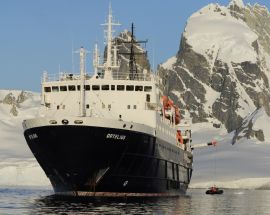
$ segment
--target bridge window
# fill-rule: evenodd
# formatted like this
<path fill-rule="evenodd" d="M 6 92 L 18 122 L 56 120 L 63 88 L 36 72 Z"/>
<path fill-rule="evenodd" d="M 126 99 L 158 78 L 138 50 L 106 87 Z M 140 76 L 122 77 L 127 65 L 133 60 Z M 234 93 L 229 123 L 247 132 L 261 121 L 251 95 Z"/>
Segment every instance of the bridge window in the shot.
<path fill-rule="evenodd" d="M 69 85 L 68 88 L 69 91 L 75 91 L 76 89 L 75 85 Z"/>
<path fill-rule="evenodd" d="M 135 91 L 143 91 L 143 86 L 135 86 Z"/>
<path fill-rule="evenodd" d="M 111 85 L 111 90 L 115 91 L 113 90 L 115 90 L 115 85 Z"/>
<path fill-rule="evenodd" d="M 44 87 L 44 91 L 47 92 L 51 92 L 51 87 Z"/>
<path fill-rule="evenodd" d="M 52 86 L 52 91 L 54 92 L 58 92 L 59 91 L 59 87 L 57 86 Z"/>
<path fill-rule="evenodd" d="M 107 90 L 105 91 L 109 90 L 109 85 L 102 85 L 102 90 Z"/>
<path fill-rule="evenodd" d="M 84 86 L 86 91 L 90 91 L 90 85 L 86 85 Z"/>
<path fill-rule="evenodd" d="M 117 90 L 120 91 L 124 91 L 125 87 L 124 85 L 117 85 Z"/>
<path fill-rule="evenodd" d="M 60 86 L 60 91 L 67 91 L 67 86 Z"/>
<path fill-rule="evenodd" d="M 152 86 L 144 86 L 144 91 L 147 92 L 151 92 L 152 90 Z"/>
<path fill-rule="evenodd" d="M 134 85 L 127 85 L 126 87 L 126 91 L 134 91 Z"/>
<path fill-rule="evenodd" d="M 95 91 L 100 90 L 100 85 L 92 85 L 92 90 Z"/>

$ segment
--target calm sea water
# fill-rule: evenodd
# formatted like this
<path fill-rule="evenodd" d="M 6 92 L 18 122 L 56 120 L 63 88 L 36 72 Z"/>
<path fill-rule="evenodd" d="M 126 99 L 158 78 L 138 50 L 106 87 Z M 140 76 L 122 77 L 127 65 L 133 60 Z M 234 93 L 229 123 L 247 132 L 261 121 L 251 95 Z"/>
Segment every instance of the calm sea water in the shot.
<path fill-rule="evenodd" d="M 48 190 L 32 188 L 0 188 L 0 214 L 3 215 L 10 214 L 14 215 L 31 214 L 60 214 L 64 215 L 83 214 L 152 214 L 160 215 L 167 214 L 192 215 L 235 215 L 261 215 L 270 214 L 270 191 L 258 190 L 224 190 L 224 194 L 213 196 L 205 194 L 205 190 L 196 189 L 192 189 L 188 191 L 187 195 L 176 198 L 150 199 L 140 199 L 132 200 L 120 199 L 116 200 L 86 199 L 59 199 L 52 195 L 52 191 Z"/>

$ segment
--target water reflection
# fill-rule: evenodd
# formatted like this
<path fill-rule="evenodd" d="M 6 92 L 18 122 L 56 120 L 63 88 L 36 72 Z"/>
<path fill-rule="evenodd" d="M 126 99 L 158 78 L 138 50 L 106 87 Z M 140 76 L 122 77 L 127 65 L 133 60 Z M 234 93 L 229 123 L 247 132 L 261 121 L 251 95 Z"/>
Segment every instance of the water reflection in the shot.
<path fill-rule="evenodd" d="M 122 198 L 116 199 L 106 199 L 102 198 L 98 199 L 88 198 L 63 198 L 55 196 L 49 196 L 35 200 L 31 208 L 31 214 L 97 214 L 155 214 L 160 215 L 167 214 L 171 214 L 188 215 L 191 207 L 191 201 L 189 195 L 176 198 L 142 198 L 126 199 Z"/>
<path fill-rule="evenodd" d="M 42 193 L 21 191 L 19 192 L 4 192 L 5 196 L 0 203 L 0 214 L 33 214 L 31 215 L 54 214 L 70 215 L 77 214 L 108 214 L 112 215 L 117 214 L 140 214 L 169 215 L 234 215 L 232 214 L 243 215 L 255 214 L 262 215 L 270 214 L 270 191 L 256 190 L 224 190 L 224 195 L 206 195 L 204 190 L 190 190 L 187 195 L 176 198 L 144 198 L 126 199 L 122 198 L 116 199 L 107 199 L 101 198 L 97 199 L 89 198 L 62 198 L 52 195 Z M 0 193 L 0 201 L 1 199 L 1 191 Z"/>

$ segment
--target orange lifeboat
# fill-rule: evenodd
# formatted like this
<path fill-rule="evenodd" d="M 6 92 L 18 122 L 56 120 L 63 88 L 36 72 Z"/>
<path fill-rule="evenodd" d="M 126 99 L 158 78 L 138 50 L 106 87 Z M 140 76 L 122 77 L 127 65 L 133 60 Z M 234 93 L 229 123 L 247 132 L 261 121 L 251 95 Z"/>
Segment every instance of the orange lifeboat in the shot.
<path fill-rule="evenodd" d="M 175 111 L 175 123 L 176 125 L 180 123 L 180 113 L 179 109 L 175 104 L 174 106 L 174 102 L 166 96 L 164 96 L 162 97 L 163 109 L 163 114 L 166 119 L 170 119 L 170 115 L 165 113 L 167 112 L 165 111 L 171 110 L 173 107 Z"/>

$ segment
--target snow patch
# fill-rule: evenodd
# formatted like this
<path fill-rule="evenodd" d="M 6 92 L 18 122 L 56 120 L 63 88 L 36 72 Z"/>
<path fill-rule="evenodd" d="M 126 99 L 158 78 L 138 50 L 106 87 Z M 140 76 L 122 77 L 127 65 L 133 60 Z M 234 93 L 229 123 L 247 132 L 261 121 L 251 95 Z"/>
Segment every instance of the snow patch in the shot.
<path fill-rule="evenodd" d="M 259 131 L 257 130 L 263 130 L 265 141 L 266 142 L 270 143 L 270 118 L 265 111 L 264 108 L 261 108 L 253 118 L 252 120 L 253 126 L 253 130 Z"/>
<path fill-rule="evenodd" d="M 211 61 L 216 58 L 217 58 L 225 62 L 231 63 L 229 62 L 239 63 L 247 61 L 254 63 L 256 63 L 257 59 L 257 54 L 251 44 L 258 39 L 258 36 L 248 27 L 246 23 L 239 19 L 232 17 L 228 8 L 214 4 L 210 4 L 194 14 L 189 18 L 184 34 L 185 38 L 187 38 L 187 43 L 193 47 L 194 51 L 204 56 Z M 217 56 L 209 56 L 209 50 L 214 50 Z"/>
<path fill-rule="evenodd" d="M 177 57 L 175 56 L 172 57 L 167 60 L 167 61 L 160 65 L 165 69 L 170 70 L 174 69 L 173 68 L 173 65 L 176 63 L 177 59 Z"/>
<path fill-rule="evenodd" d="M 216 147 L 210 147 L 194 150 L 193 176 L 192 177 L 190 187 L 193 188 L 206 188 L 215 184 L 218 186 L 226 188 L 262 189 L 270 189 L 270 176 L 269 172 L 270 164 L 270 143 L 258 144 L 258 141 L 254 140 L 241 139 L 237 144 L 232 145 L 232 140 L 234 133 L 227 134 L 226 130 L 223 128 L 215 128 L 209 123 L 192 124 L 193 136 L 192 134 L 194 144 L 201 143 L 205 143 L 215 139 L 218 143 Z"/>
<path fill-rule="evenodd" d="M 231 189 L 262 189 L 269 190 L 270 188 L 270 177 L 268 178 L 249 178 L 236 180 L 230 181 L 212 181 L 200 183 L 192 184 L 188 187 L 191 188 L 208 188 L 213 186 L 214 185 L 218 186 L 216 187 Z"/>
<path fill-rule="evenodd" d="M 48 179 L 43 171 L 34 158 L 29 158 L 31 159 L 6 159 L 0 162 L 0 186 L 50 186 L 50 183 Z"/>

